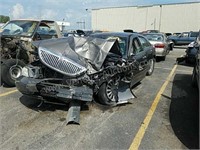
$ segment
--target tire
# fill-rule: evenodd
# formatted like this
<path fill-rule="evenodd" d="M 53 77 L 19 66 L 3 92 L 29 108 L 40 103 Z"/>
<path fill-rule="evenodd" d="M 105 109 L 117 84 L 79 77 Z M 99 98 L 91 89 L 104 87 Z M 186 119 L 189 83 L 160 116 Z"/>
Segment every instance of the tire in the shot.
<path fill-rule="evenodd" d="M 162 56 L 161 59 L 163 61 L 165 61 L 166 57 L 166 55 L 164 56 Z"/>
<path fill-rule="evenodd" d="M 118 98 L 118 81 L 116 82 L 115 80 L 111 80 L 107 82 L 105 82 L 101 85 L 97 94 L 98 101 L 102 104 L 105 105 L 111 106 L 115 106 L 117 104 Z"/>
<path fill-rule="evenodd" d="M 15 85 L 15 80 L 20 76 L 21 76 L 22 71 L 21 73 L 22 68 L 25 66 L 25 63 L 20 60 L 18 60 L 18 64 L 16 66 L 16 62 L 17 60 L 15 59 L 9 59 L 5 61 L 1 66 L 2 67 L 1 70 L 1 76 L 2 82 L 6 84 L 6 85 L 10 87 L 14 87 Z"/>
<path fill-rule="evenodd" d="M 187 58 L 189 57 L 186 57 L 185 61 L 188 65 L 189 64 L 191 63 L 189 59 Z"/>
<path fill-rule="evenodd" d="M 173 43 L 171 44 L 170 45 L 170 51 L 173 51 L 174 43 Z"/>
<path fill-rule="evenodd" d="M 146 74 L 147 76 L 151 76 L 153 74 L 155 65 L 155 59 L 153 58 L 149 60 L 150 66 L 150 67 Z"/>

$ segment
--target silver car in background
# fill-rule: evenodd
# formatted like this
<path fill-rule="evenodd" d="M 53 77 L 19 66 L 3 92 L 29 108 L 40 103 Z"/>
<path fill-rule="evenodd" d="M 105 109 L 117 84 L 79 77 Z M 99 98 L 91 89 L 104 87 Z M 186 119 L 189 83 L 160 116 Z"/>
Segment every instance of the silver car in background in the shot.
<path fill-rule="evenodd" d="M 157 59 L 160 58 L 161 60 L 165 60 L 166 56 L 173 47 L 172 42 L 170 42 L 164 34 L 160 33 L 146 33 L 144 34 L 143 34 L 155 48 L 156 53 L 156 57 Z"/>

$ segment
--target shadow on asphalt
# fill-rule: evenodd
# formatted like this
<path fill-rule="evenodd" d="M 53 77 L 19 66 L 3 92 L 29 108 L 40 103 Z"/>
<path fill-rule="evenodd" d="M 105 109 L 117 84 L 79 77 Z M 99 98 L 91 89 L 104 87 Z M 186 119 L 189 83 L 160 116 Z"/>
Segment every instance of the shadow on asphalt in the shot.
<path fill-rule="evenodd" d="M 60 103 L 62 104 L 45 103 L 47 102 L 42 103 L 42 101 L 36 98 L 31 97 L 23 95 L 23 96 L 20 97 L 20 102 L 25 106 L 36 111 L 49 111 L 62 110 L 67 111 L 69 107 L 70 106 Z"/>
<path fill-rule="evenodd" d="M 178 65 L 192 67 L 194 67 L 195 64 L 193 63 L 186 63 L 185 58 L 183 57 L 179 57 L 177 58 L 178 62 Z"/>
<path fill-rule="evenodd" d="M 64 103 L 60 102 L 54 103 L 56 102 L 52 100 L 52 102 L 51 103 L 47 102 L 41 103 L 42 101 L 36 98 L 31 97 L 23 95 L 23 96 L 20 97 L 20 102 L 25 106 L 35 111 L 54 111 L 59 110 L 68 111 L 69 107 L 69 104 Z M 87 104 L 83 103 L 81 106 L 81 111 L 85 111 L 89 110 L 89 108 Z"/>
<path fill-rule="evenodd" d="M 185 49 L 186 50 L 187 49 L 187 45 L 181 46 L 176 45 L 175 47 L 174 45 L 174 48 L 181 49 Z"/>
<path fill-rule="evenodd" d="M 169 115 L 172 128 L 173 128 L 175 134 L 178 138 L 187 148 L 192 149 L 198 149 L 199 147 L 199 96 L 198 89 L 191 86 L 191 75 L 181 74 L 176 74 L 174 78 L 172 90 L 172 96 Z"/>

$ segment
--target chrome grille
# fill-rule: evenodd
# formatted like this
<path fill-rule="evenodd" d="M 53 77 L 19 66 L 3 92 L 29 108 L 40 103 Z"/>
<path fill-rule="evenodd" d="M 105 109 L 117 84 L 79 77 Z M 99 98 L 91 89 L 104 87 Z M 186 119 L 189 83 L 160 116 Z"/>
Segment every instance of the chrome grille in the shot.
<path fill-rule="evenodd" d="M 56 55 L 53 53 L 43 48 L 40 48 L 39 51 L 39 56 L 41 60 L 44 64 L 48 66 L 52 69 L 57 71 L 63 74 L 70 76 L 76 76 L 80 74 L 85 71 L 86 71 L 86 68 L 81 66 L 75 62 L 67 58 L 60 56 Z"/>

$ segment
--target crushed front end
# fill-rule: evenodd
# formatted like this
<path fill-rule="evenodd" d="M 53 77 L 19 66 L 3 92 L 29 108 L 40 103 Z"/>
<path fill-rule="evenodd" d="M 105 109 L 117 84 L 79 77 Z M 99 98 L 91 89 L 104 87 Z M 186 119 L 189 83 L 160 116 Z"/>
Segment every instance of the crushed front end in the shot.
<path fill-rule="evenodd" d="M 77 100 L 88 101 L 92 101 L 93 92 L 92 89 L 92 83 L 88 84 L 89 80 L 85 73 L 87 69 L 76 62 L 66 57 L 59 56 L 53 53 L 47 49 L 39 48 L 38 52 L 40 60 L 36 61 L 30 65 L 28 65 L 22 69 L 22 76 L 16 81 L 16 85 L 19 91 L 24 94 L 29 95 L 33 95 L 40 96 L 44 98 L 50 97 L 66 102 L 68 102 L 73 99 Z"/>
<path fill-rule="evenodd" d="M 127 103 L 127 99 L 135 98 L 130 89 L 130 81 L 133 74 L 139 69 L 138 64 L 134 61 L 126 61 L 121 57 L 119 48 L 116 40 L 107 40 L 92 38 L 81 38 L 69 37 L 66 39 L 48 40 L 41 43 L 34 43 L 38 50 L 36 54 L 36 61 L 26 66 L 22 70 L 22 76 L 16 80 L 16 88 L 23 94 L 31 96 L 36 96 L 44 101 L 68 103 L 70 107 L 67 116 L 67 123 L 79 123 L 81 103 L 89 102 L 97 98 L 97 101 L 102 104 L 111 106 L 123 103 Z M 114 53 L 112 52 L 114 48 Z"/>

